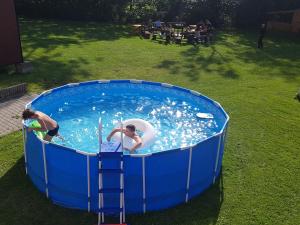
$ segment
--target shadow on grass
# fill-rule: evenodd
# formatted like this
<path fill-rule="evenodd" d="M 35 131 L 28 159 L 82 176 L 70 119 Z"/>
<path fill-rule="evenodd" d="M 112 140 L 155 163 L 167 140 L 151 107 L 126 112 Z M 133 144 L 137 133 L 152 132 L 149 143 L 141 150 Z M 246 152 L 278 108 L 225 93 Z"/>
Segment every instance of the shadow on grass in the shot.
<path fill-rule="evenodd" d="M 258 36 L 255 31 L 236 31 L 218 32 L 213 43 L 208 46 L 199 45 L 194 47 L 194 45 L 181 52 L 182 60 L 164 60 L 154 68 L 165 69 L 174 75 L 182 74 L 193 82 L 198 81 L 203 76 L 214 73 L 227 79 L 240 79 L 239 70 L 249 70 L 249 73 L 258 74 L 263 77 L 280 77 L 292 82 L 300 76 L 300 44 L 297 36 L 288 34 L 269 33 L 264 41 L 265 45 L 264 49 L 257 49 L 257 40 Z"/>
<path fill-rule="evenodd" d="M 120 38 L 131 37 L 130 27 L 123 25 L 106 24 L 94 22 L 82 22 L 66 21 L 44 20 L 34 20 L 20 19 L 21 34 L 22 38 L 26 40 L 26 46 L 32 48 L 33 50 L 39 48 L 44 48 L 48 50 L 52 50 L 60 46 L 67 46 L 76 44 L 78 45 L 93 41 L 99 41 L 103 40 L 108 41 L 112 41 L 116 40 Z"/>
<path fill-rule="evenodd" d="M 242 61 L 247 64 L 255 64 L 260 69 L 265 70 L 265 72 L 260 74 L 268 77 L 282 77 L 289 81 L 293 81 L 300 76 L 300 46 L 299 37 L 295 34 L 272 32 L 268 32 L 264 40 L 264 49 L 258 49 L 257 46 L 258 33 L 252 30 L 242 30 L 222 34 L 219 36 L 217 42 L 221 45 L 225 46 L 232 50 L 231 53 L 234 57 Z M 234 36 L 234 42 L 228 42 L 229 36 Z"/>
<path fill-rule="evenodd" d="M 225 56 L 222 55 L 213 44 L 209 46 L 198 45 L 189 47 L 187 50 L 181 52 L 182 57 L 182 61 L 169 60 L 165 60 L 156 66 L 156 68 L 163 69 L 167 69 L 172 75 L 182 74 L 187 77 L 191 81 L 195 82 L 200 79 L 201 75 L 206 75 L 206 73 L 214 73 L 219 75 L 225 78 L 233 79 L 237 79 L 240 77 L 228 63 L 228 61 Z M 201 51 L 205 48 L 209 48 L 209 55 L 204 55 Z"/>
<path fill-rule="evenodd" d="M 67 209 L 53 204 L 42 194 L 38 191 L 31 182 L 28 176 L 25 175 L 24 162 L 23 156 L 16 163 L 0 180 L 0 203 L 1 215 L 0 217 L 2 225 L 19 225 L 23 224 L 38 225 L 64 225 L 69 224 L 76 225 L 97 224 L 97 215 L 77 210 Z M 171 225 L 208 224 L 215 224 L 218 218 L 219 211 L 223 200 L 223 182 L 221 177 L 213 186 L 200 196 L 195 198 L 188 203 L 164 211 L 148 213 L 144 215 L 131 215 L 127 216 L 127 222 L 133 225 Z M 108 218 L 109 221 L 116 221 L 116 219 Z"/>
<path fill-rule="evenodd" d="M 2 69 L 0 71 L 0 83 L 9 86 L 22 82 L 26 82 L 30 84 L 39 86 L 39 89 L 46 89 L 72 82 L 76 82 L 75 75 L 89 79 L 90 75 L 89 71 L 82 69 L 85 65 L 90 63 L 88 57 L 84 58 L 84 56 L 76 55 L 68 60 L 63 58 L 63 49 L 61 54 L 53 54 L 54 50 L 63 47 L 70 47 L 74 45 L 82 46 L 84 49 L 84 44 L 95 41 L 108 41 L 112 42 L 121 38 L 127 38 L 131 36 L 130 27 L 123 25 L 104 24 L 93 22 L 80 22 L 64 21 L 42 20 L 34 20 L 20 19 L 21 37 L 23 46 L 25 60 L 32 60 L 34 68 L 33 72 L 26 74 L 13 73 L 14 68 Z M 102 59 L 98 57 L 97 62 L 102 61 Z M 44 53 L 38 52 L 42 49 Z"/>
<path fill-rule="evenodd" d="M 37 85 L 43 89 L 48 89 L 68 83 L 74 82 L 78 82 L 78 79 L 74 78 L 74 75 L 78 74 L 82 77 L 90 78 L 90 72 L 82 68 L 82 65 L 86 65 L 90 63 L 84 58 L 79 56 L 68 60 L 63 62 L 56 59 L 60 54 L 50 56 L 44 55 L 36 59 L 32 62 L 34 69 L 32 73 L 26 74 L 12 73 L 10 74 L 6 73 L 0 74 L 0 83 L 8 86 L 23 82 L 33 85 Z M 100 57 L 96 61 L 101 61 Z"/>

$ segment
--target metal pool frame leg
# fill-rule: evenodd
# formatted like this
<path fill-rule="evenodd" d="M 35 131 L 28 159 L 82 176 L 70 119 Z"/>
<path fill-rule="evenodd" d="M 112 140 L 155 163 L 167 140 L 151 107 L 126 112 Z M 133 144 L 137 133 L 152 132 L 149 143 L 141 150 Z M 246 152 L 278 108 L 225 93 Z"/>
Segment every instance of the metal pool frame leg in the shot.
<path fill-rule="evenodd" d="M 186 197 L 185 202 L 188 202 L 189 195 L 190 179 L 191 172 L 192 156 L 192 149 L 193 151 L 192 147 L 190 147 L 189 152 L 189 156 L 188 171 L 187 178 L 186 193 Z"/>
<path fill-rule="evenodd" d="M 23 123 L 22 128 L 23 140 L 23 144 L 24 155 L 25 165 L 25 169 L 26 175 L 28 174 L 27 161 L 27 153 L 26 149 L 27 139 L 27 132 L 25 127 Z"/>
<path fill-rule="evenodd" d="M 46 190 L 45 188 L 47 198 L 49 198 L 48 182 L 47 164 L 46 153 L 45 147 L 45 143 L 46 142 L 42 141 L 42 146 L 43 156 L 44 172 L 45 182 Z"/>

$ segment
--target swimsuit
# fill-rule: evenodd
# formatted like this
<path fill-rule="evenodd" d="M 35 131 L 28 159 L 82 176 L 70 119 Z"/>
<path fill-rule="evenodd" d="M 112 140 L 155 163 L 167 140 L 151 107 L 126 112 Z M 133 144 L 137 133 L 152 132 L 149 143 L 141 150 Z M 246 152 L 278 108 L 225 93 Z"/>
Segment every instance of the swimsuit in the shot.
<path fill-rule="evenodd" d="M 57 135 L 58 133 L 59 127 L 58 123 L 56 127 L 56 128 L 53 129 L 48 131 L 47 134 L 48 135 L 52 137 Z"/>

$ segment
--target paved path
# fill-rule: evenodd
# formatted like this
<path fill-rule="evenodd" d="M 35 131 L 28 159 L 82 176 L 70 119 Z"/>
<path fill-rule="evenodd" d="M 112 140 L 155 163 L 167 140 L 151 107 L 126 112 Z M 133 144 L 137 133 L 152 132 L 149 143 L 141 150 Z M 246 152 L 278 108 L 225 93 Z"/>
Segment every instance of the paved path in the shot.
<path fill-rule="evenodd" d="M 0 136 L 3 136 L 12 132 L 15 131 L 22 129 L 21 118 L 21 114 L 24 109 L 25 105 L 30 101 L 36 96 L 35 94 L 31 94 L 29 95 L 25 95 L 21 97 L 13 99 L 0 103 Z"/>

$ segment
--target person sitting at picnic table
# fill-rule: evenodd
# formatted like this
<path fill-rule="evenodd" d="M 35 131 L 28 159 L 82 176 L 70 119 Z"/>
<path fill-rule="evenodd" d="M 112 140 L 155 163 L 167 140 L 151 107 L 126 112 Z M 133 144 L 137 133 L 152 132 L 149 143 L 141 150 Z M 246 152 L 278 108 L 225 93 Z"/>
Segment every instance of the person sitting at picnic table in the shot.
<path fill-rule="evenodd" d="M 160 20 L 158 20 L 153 23 L 155 28 L 160 29 L 162 25 Z"/>
<path fill-rule="evenodd" d="M 208 30 L 206 24 L 202 24 L 204 25 L 200 25 L 200 37 L 201 43 L 207 43 L 207 38 Z"/>
<path fill-rule="evenodd" d="M 170 24 L 169 23 L 166 27 L 165 31 L 166 39 L 166 44 L 170 44 L 171 43 L 172 35 L 172 25 Z"/>
<path fill-rule="evenodd" d="M 201 26 L 199 25 L 198 27 L 198 24 L 195 30 L 195 36 L 194 37 L 195 41 L 194 39 L 195 43 L 193 44 L 198 44 L 201 40 Z"/>

